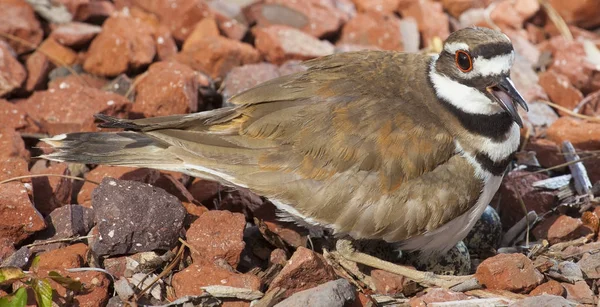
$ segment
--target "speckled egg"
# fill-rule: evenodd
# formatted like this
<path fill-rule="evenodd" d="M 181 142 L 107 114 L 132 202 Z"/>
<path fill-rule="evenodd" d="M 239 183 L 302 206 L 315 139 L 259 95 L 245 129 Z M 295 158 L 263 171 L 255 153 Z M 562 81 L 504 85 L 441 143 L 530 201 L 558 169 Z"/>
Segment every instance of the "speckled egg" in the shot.
<path fill-rule="evenodd" d="M 405 253 L 405 264 L 411 265 L 418 269 L 418 270 L 432 272 L 436 274 L 447 275 L 463 275 L 470 274 L 471 270 L 471 263 L 469 251 L 464 243 L 461 241 L 454 247 L 444 254 L 433 255 L 426 257 L 417 252 Z"/>
<path fill-rule="evenodd" d="M 476 255 L 484 258 L 488 255 L 492 254 L 499 246 L 502 235 L 502 226 L 500 218 L 496 211 L 492 207 L 487 206 L 481 217 L 476 223 L 465 239 L 463 240 L 472 255 Z"/>

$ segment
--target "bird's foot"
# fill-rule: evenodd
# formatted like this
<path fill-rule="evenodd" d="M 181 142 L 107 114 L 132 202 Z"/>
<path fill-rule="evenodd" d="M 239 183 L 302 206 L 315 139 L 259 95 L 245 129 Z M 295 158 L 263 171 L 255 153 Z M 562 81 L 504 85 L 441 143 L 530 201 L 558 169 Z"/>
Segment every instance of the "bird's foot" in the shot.
<path fill-rule="evenodd" d="M 473 285 L 477 285 L 476 280 L 472 275 L 458 276 L 439 275 L 429 272 L 424 272 L 382 260 L 376 257 L 357 251 L 350 240 L 346 239 L 339 239 L 336 243 L 336 249 L 338 253 L 348 260 L 375 268 L 387 271 L 396 274 L 404 276 L 420 284 L 431 285 L 440 287 L 458 289 L 473 288 Z"/>

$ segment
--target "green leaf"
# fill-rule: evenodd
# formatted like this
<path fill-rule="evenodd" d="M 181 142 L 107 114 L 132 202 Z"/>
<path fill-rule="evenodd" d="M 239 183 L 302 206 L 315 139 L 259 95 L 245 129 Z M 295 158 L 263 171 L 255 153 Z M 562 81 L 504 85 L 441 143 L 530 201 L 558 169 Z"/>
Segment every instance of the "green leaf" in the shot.
<path fill-rule="evenodd" d="M 2 267 L 4 268 L 0 268 L 0 285 L 7 284 L 9 284 L 26 276 L 25 274 L 20 268 L 16 267 Z"/>
<path fill-rule="evenodd" d="M 39 307 L 52 307 L 53 290 L 48 280 L 42 279 L 32 279 L 31 285 L 33 290 L 35 294 L 36 301 Z"/>
<path fill-rule="evenodd" d="M 40 255 L 36 255 L 33 259 L 31 264 L 30 266 L 30 270 L 36 272 L 37 272 L 37 267 L 38 269 L 40 258 L 41 260 Z"/>
<path fill-rule="evenodd" d="M 25 287 L 21 287 L 14 293 L 10 295 L 0 298 L 0 307 L 22 307 L 26 306 L 27 302 L 27 292 Z"/>
<path fill-rule="evenodd" d="M 68 277 L 65 277 L 59 274 L 58 272 L 54 271 L 50 271 L 48 274 L 51 279 L 60 284 L 64 287 L 70 290 L 78 292 L 83 290 L 83 286 L 81 282 Z"/>

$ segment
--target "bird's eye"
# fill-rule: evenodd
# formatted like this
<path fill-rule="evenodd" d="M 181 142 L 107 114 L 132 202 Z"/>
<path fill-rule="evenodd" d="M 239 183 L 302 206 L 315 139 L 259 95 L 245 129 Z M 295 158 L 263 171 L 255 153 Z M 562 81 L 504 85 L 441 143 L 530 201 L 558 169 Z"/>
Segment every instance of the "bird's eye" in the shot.
<path fill-rule="evenodd" d="M 466 73 L 472 70 L 473 69 L 473 65 L 471 57 L 466 51 L 460 50 L 455 52 L 455 62 L 457 66 L 462 72 Z"/>

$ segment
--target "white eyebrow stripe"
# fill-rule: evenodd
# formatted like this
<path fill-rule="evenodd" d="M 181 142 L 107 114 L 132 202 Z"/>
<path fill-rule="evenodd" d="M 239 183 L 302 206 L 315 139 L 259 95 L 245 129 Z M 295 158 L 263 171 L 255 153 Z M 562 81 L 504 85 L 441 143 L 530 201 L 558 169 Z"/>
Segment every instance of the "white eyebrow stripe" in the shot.
<path fill-rule="evenodd" d="M 446 43 L 444 47 L 444 50 L 452 54 L 459 50 L 469 51 L 469 46 L 465 43 L 458 42 L 455 42 L 451 43 Z"/>

